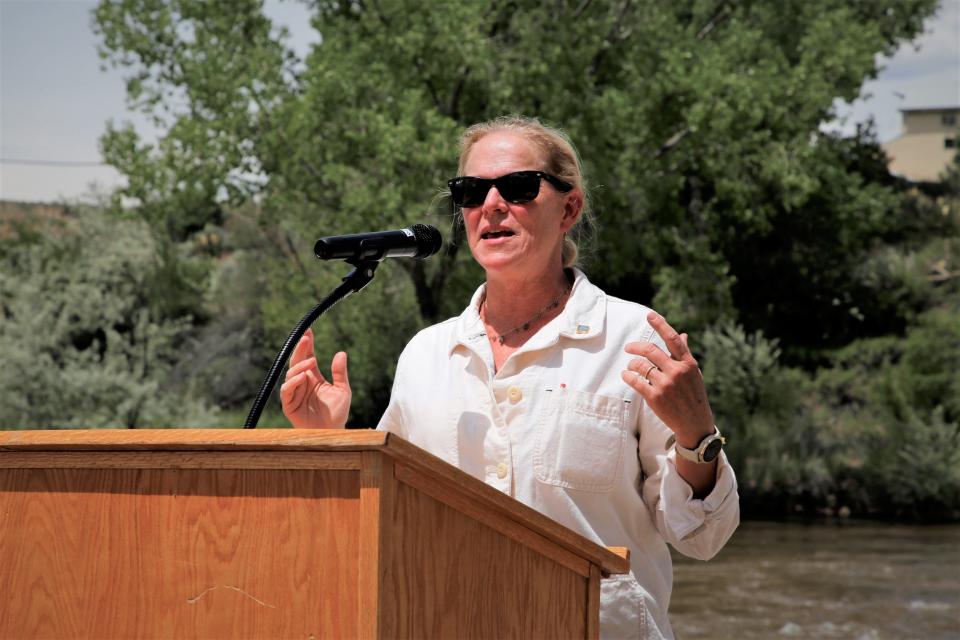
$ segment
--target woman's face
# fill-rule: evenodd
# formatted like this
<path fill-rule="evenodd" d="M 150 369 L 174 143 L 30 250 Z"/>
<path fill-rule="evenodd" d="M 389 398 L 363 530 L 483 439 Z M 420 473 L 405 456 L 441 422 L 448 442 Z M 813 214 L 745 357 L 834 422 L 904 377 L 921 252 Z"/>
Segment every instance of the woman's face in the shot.
<path fill-rule="evenodd" d="M 473 256 L 489 275 L 505 276 L 520 281 L 541 278 L 560 268 L 563 237 L 579 216 L 582 199 L 577 189 L 562 194 L 546 181 L 541 179 L 539 194 L 533 201 L 521 204 L 509 203 L 493 185 L 480 206 L 462 208 L 468 242 Z M 464 175 L 483 178 L 495 178 L 517 171 L 545 169 L 545 161 L 536 145 L 517 133 L 503 131 L 488 134 L 473 145 L 465 162 Z"/>

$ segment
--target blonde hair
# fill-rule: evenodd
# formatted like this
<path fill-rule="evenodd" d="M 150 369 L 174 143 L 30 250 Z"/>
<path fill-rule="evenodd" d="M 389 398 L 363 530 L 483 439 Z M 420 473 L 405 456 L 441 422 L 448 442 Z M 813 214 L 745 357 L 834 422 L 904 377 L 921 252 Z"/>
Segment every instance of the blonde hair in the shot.
<path fill-rule="evenodd" d="M 491 133 L 506 131 L 518 134 L 537 146 L 545 159 L 545 171 L 567 182 L 580 192 L 583 202 L 579 219 L 564 237 L 562 256 L 563 269 L 577 265 L 580 254 L 579 243 L 590 238 L 594 228 L 594 220 L 586 190 L 580 158 L 568 136 L 561 130 L 541 123 L 538 119 L 517 115 L 508 115 L 472 125 L 463 132 L 460 139 L 460 155 L 457 175 L 463 175 L 467 158 L 474 144 Z"/>

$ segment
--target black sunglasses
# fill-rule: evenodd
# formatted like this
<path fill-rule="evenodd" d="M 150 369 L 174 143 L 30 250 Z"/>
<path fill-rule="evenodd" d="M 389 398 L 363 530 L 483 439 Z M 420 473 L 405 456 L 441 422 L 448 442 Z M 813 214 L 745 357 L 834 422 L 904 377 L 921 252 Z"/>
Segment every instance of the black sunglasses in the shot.
<path fill-rule="evenodd" d="M 492 179 L 464 176 L 453 178 L 448 183 L 453 203 L 461 207 L 479 207 L 485 200 L 490 187 L 495 185 L 501 196 L 510 203 L 519 204 L 530 202 L 536 198 L 539 192 L 541 179 L 545 179 L 561 193 L 569 192 L 574 186 L 554 176 L 540 171 L 521 171 L 511 173 Z"/>

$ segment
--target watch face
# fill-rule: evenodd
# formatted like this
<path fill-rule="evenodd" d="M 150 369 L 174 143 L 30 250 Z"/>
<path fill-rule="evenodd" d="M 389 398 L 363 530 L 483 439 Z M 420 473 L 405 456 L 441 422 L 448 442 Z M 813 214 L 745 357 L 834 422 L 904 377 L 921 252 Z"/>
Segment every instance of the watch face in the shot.
<path fill-rule="evenodd" d="M 723 446 L 723 442 L 719 437 L 710 442 L 704 450 L 702 455 L 704 462 L 712 462 L 719 454 Z"/>

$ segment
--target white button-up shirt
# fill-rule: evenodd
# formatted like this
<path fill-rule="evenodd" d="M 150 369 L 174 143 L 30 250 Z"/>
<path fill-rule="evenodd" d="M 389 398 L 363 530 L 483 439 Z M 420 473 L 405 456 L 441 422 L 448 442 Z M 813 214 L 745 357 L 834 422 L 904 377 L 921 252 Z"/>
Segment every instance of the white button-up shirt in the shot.
<path fill-rule="evenodd" d="M 601 545 L 631 548 L 631 573 L 603 580 L 601 598 L 601 636 L 613 638 L 673 638 L 667 614 L 672 586 L 672 565 L 666 541 L 686 555 L 706 560 L 718 552 L 739 523 L 739 506 L 734 472 L 721 454 L 715 488 L 703 499 L 697 499 L 676 470 L 673 449 L 667 447 L 671 432 L 620 375 L 632 357 L 623 350 L 628 341 L 652 341 L 666 351 L 666 346 L 646 320 L 648 308 L 606 295 L 578 271 L 564 311 L 517 349 L 495 372 L 492 351 L 478 312 L 483 286 L 460 316 L 420 331 L 408 344 L 398 362 L 391 400 L 378 428 L 395 433 Z"/>

